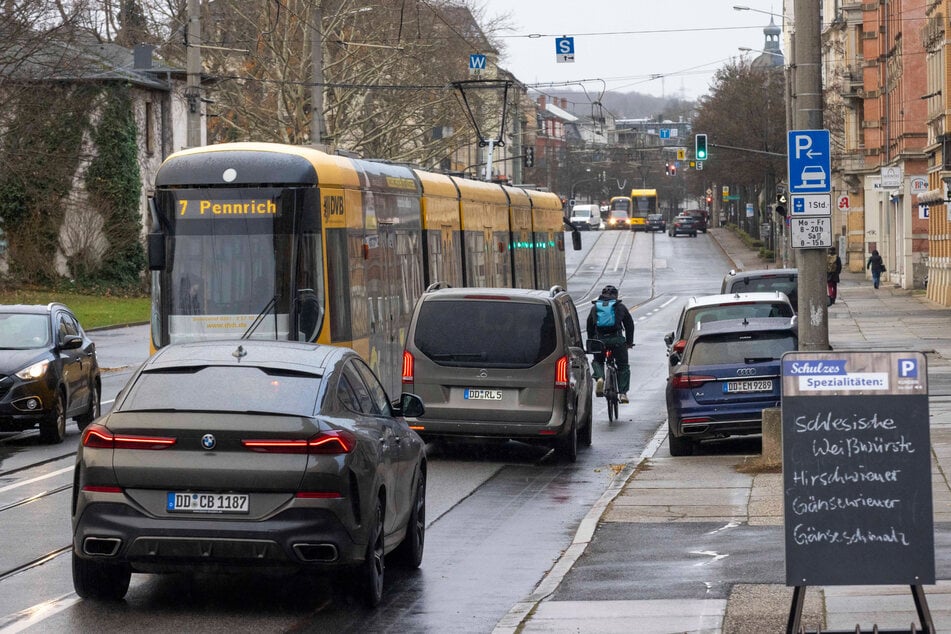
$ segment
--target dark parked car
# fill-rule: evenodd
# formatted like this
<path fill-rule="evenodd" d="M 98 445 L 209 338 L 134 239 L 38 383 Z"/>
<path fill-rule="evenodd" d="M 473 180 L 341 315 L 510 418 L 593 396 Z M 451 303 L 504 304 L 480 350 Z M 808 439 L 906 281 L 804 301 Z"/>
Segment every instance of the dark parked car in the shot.
<path fill-rule="evenodd" d="M 779 268 L 775 269 L 768 269 L 741 271 L 732 270 L 723 278 L 720 293 L 739 293 L 777 291 L 785 293 L 789 298 L 795 310 L 797 306 L 798 280 L 798 268 Z"/>
<path fill-rule="evenodd" d="M 762 433 L 762 409 L 779 406 L 781 397 L 781 358 L 784 353 L 798 349 L 796 329 L 789 319 L 774 318 L 721 321 L 703 324 L 692 334 L 680 361 L 669 376 L 666 391 L 670 452 L 672 456 L 691 455 L 699 440 Z"/>
<path fill-rule="evenodd" d="M 697 237 L 698 227 L 697 220 L 692 216 L 684 214 L 680 214 L 673 220 L 668 229 L 668 236 L 675 237 L 681 234 L 689 235 L 692 237 Z"/>
<path fill-rule="evenodd" d="M 649 214 L 646 219 L 646 230 L 651 232 L 656 231 L 665 232 L 667 226 L 663 214 Z"/>
<path fill-rule="evenodd" d="M 406 393 L 393 405 L 371 369 L 349 348 L 282 341 L 242 340 L 171 345 L 158 351 L 139 368 L 119 394 L 112 412 L 85 429 L 77 456 L 72 505 L 74 588 L 84 598 L 119 600 L 126 594 L 132 571 L 146 573 L 247 570 L 324 573 L 346 571 L 363 601 L 374 607 L 383 598 L 384 556 L 391 552 L 406 567 L 420 566 L 425 530 L 426 463 L 423 442 L 402 417 L 423 414 L 421 399 Z"/>
<path fill-rule="evenodd" d="M 53 303 L 46 305 L 0 305 L 0 430 L 27 430 L 39 424 L 40 438 L 45 443 L 59 443 L 64 440 L 67 419 L 74 418 L 81 429 L 100 415 L 101 381 L 95 345 L 87 336 L 73 313 L 64 304 Z"/>
<path fill-rule="evenodd" d="M 510 439 L 552 446 L 562 458 L 575 462 L 579 445 L 591 445 L 593 381 L 582 338 L 582 330 L 574 303 L 566 290 L 556 286 L 548 291 L 504 288 L 431 288 L 418 300 L 405 343 L 402 381 L 406 390 L 420 395 L 427 404 L 426 415 L 408 420 L 425 439 L 448 437 L 473 437 Z"/>
<path fill-rule="evenodd" d="M 707 213 L 702 210 L 688 210 L 683 213 L 689 215 L 695 218 L 697 222 L 697 228 L 699 232 L 707 233 L 708 224 L 707 217 Z"/>

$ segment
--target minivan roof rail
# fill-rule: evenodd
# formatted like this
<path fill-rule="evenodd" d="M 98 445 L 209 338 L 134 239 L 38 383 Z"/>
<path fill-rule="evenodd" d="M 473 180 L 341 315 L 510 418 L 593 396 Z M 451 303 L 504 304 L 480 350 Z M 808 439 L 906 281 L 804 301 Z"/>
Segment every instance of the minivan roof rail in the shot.
<path fill-rule="evenodd" d="M 427 287 L 425 292 L 430 292 L 446 288 L 452 288 L 451 284 L 447 282 L 443 281 L 438 281 L 431 284 Z"/>
<path fill-rule="evenodd" d="M 551 287 L 549 292 L 551 297 L 555 297 L 558 293 L 566 292 L 564 288 L 558 285 L 556 285 Z"/>

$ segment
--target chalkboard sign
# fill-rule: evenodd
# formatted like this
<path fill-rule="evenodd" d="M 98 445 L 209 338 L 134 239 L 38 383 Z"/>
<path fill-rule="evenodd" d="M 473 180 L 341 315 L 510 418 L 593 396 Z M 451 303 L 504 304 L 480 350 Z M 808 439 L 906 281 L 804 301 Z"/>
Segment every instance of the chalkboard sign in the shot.
<path fill-rule="evenodd" d="M 918 352 L 799 352 L 783 355 L 782 425 L 786 580 L 788 586 L 827 585 L 934 584 L 935 576 L 929 421 L 926 359 Z"/>

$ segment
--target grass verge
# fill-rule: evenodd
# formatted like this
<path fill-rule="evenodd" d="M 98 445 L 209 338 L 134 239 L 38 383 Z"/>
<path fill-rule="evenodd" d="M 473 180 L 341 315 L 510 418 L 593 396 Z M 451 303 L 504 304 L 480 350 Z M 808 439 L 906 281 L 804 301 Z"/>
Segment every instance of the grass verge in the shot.
<path fill-rule="evenodd" d="M 103 327 L 148 322 L 150 313 L 150 297 L 131 297 L 87 294 L 49 289 L 0 290 L 0 304 L 47 304 L 51 302 L 59 302 L 68 306 L 76 315 L 85 330 Z"/>

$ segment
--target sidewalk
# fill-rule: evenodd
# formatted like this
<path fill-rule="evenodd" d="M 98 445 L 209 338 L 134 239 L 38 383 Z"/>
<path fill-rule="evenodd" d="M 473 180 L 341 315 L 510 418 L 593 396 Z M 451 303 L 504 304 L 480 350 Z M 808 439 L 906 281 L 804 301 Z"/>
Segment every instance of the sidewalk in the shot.
<path fill-rule="evenodd" d="M 670 458 L 663 428 L 646 450 L 639 465 L 629 465 L 580 525 L 573 543 L 526 601 L 513 607 L 497 627 L 495 633 L 608 632 L 738 634 L 785 632 L 793 591 L 782 583 L 734 582 L 721 597 L 705 599 L 575 600 L 583 579 L 604 570 L 604 558 L 623 558 L 625 551 L 607 541 L 622 535 L 668 528 L 670 532 L 701 523 L 718 523 L 734 531 L 732 547 L 751 549 L 760 544 L 741 530 L 766 532 L 774 541 L 783 524 L 783 485 L 780 473 L 762 473 L 753 468 L 756 456 L 701 455 L 688 458 Z M 877 290 L 860 274 L 842 273 L 837 303 L 829 308 L 829 340 L 835 350 L 910 350 L 926 352 L 928 365 L 937 584 L 923 587 L 936 632 L 951 630 L 951 567 L 947 566 L 951 502 L 951 310 L 931 303 L 922 292 L 909 291 L 884 284 Z M 807 631 L 854 631 L 871 632 L 873 628 L 909 631 L 910 623 L 920 626 L 909 586 L 833 586 L 808 588 L 801 622 Z M 710 229 L 710 233 L 739 269 L 767 268 L 753 251 L 727 229 Z M 782 542 L 779 538 L 779 551 L 752 553 L 752 560 L 765 560 L 780 570 L 772 576 L 784 580 Z M 634 596 L 627 588 L 618 588 L 615 597 Z"/>

